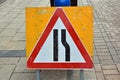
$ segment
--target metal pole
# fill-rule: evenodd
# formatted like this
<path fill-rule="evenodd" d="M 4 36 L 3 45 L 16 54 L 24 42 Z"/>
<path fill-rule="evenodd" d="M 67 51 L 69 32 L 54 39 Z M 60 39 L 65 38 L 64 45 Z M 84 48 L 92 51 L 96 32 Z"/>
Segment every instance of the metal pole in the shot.
<path fill-rule="evenodd" d="M 54 5 L 54 0 L 50 0 L 50 4 L 52 8 Z"/>
<path fill-rule="evenodd" d="M 67 70 L 67 80 L 72 80 L 73 74 L 73 70 Z"/>
<path fill-rule="evenodd" d="M 36 80 L 40 80 L 40 71 L 39 69 L 36 73 Z"/>
<path fill-rule="evenodd" d="M 77 4 L 78 0 L 71 0 L 71 6 L 77 6 Z"/>
<path fill-rule="evenodd" d="M 80 70 L 80 80 L 84 80 L 84 70 Z"/>

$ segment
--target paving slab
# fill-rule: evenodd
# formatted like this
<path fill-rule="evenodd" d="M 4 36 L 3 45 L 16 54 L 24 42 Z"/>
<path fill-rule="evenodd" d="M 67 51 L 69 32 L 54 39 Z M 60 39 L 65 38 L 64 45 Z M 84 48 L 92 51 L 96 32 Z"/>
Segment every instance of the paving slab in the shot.
<path fill-rule="evenodd" d="M 0 80 L 9 80 L 13 71 L 15 67 L 15 65 L 0 65 Z"/>
<path fill-rule="evenodd" d="M 5 28 L 7 29 L 17 29 L 18 30 L 19 29 L 21 25 L 14 24 L 10 23 L 12 24 L 8 24 L 10 25 Z"/>
<path fill-rule="evenodd" d="M 8 36 L 6 37 L 14 36 L 18 30 L 16 29 L 4 29 L 0 34 L 0 36 Z"/>
<path fill-rule="evenodd" d="M 106 53 L 98 53 L 98 56 L 108 56 L 112 55 L 108 52 Z"/>
<path fill-rule="evenodd" d="M 59 71 L 61 70 L 45 70 L 41 72 L 41 80 L 67 80 L 67 71 L 63 70 Z"/>
<path fill-rule="evenodd" d="M 120 75 L 105 75 L 105 79 L 108 80 L 120 80 Z"/>
<path fill-rule="evenodd" d="M 118 66 L 117 67 L 120 73 L 120 63 L 116 65 Z"/>
<path fill-rule="evenodd" d="M 103 70 L 104 75 L 105 74 L 110 74 L 108 75 L 113 74 L 114 75 L 115 74 L 119 74 L 118 70 Z"/>
<path fill-rule="evenodd" d="M 96 72 L 96 76 L 97 80 L 105 80 L 104 76 L 102 72 Z"/>
<path fill-rule="evenodd" d="M 23 73 L 28 72 L 36 72 L 36 70 L 33 70 L 27 69 L 26 63 L 27 61 L 25 57 L 21 57 L 19 62 L 18 63 L 14 72 L 19 72 Z"/>
<path fill-rule="evenodd" d="M 13 38 L 11 36 L 5 37 L 7 36 L 0 36 L 0 46 L 6 47 L 8 45 L 6 44 L 10 42 L 9 41 Z"/>
<path fill-rule="evenodd" d="M 4 29 L 0 29 L 0 33 L 2 30 Z"/>
<path fill-rule="evenodd" d="M 120 59 L 118 55 L 112 55 L 112 56 L 114 63 L 120 63 Z"/>
<path fill-rule="evenodd" d="M 6 22 L 10 23 L 14 18 L 13 17 L 9 18 L 11 17 L 4 17 L 1 19 L 5 22 Z"/>
<path fill-rule="evenodd" d="M 13 38 L 12 40 L 15 41 L 25 41 L 26 40 L 25 33 L 16 33 L 16 34 Z"/>
<path fill-rule="evenodd" d="M 0 51 L 4 50 L 5 47 L 4 46 L 0 46 Z"/>
<path fill-rule="evenodd" d="M 65 70 L 42 70 L 41 73 L 40 78 L 41 76 L 41 80 L 69 80 L 67 79 L 71 76 L 67 76 L 67 71 Z M 23 73 L 18 72 L 14 72 L 14 73 L 11 78 L 10 80 L 18 80 L 22 79 L 25 80 L 29 80 L 36 79 L 36 73 L 32 72 L 33 73 L 28 72 L 30 73 L 26 73 L 22 72 Z M 84 80 L 96 80 L 96 79 L 95 75 L 94 70 L 85 70 L 84 73 Z M 73 77 L 72 75 L 73 80 L 79 80 L 80 78 L 79 74 L 80 76 L 80 70 L 74 70 L 73 73 Z"/>
<path fill-rule="evenodd" d="M 0 4 L 1 4 L 5 1 L 7 0 L 0 0 Z"/>
<path fill-rule="evenodd" d="M 110 64 L 114 64 L 113 60 L 100 60 L 101 65 L 102 64 L 106 64 L 109 65 Z"/>
<path fill-rule="evenodd" d="M 109 53 L 109 50 L 106 48 L 107 49 L 103 48 L 98 48 L 95 50 L 99 53 Z"/>
<path fill-rule="evenodd" d="M 25 41 L 10 41 L 6 47 L 5 50 L 25 50 Z"/>
<path fill-rule="evenodd" d="M 36 73 L 13 73 L 13 74 L 10 80 L 36 80 Z"/>
<path fill-rule="evenodd" d="M 65 70 L 42 70 L 41 73 L 41 80 L 67 80 L 67 71 Z M 15 74 L 14 72 L 10 80 L 22 80 L 20 79 L 25 80 L 35 80 L 36 78 L 36 73 L 32 72 L 34 73 L 19 73 L 15 72 Z M 86 79 L 84 80 L 97 80 L 93 78 L 93 73 L 92 75 L 91 72 L 86 72 L 85 70 L 85 76 L 88 76 L 84 78 Z M 75 70 L 77 71 L 74 71 L 73 76 L 73 80 L 79 80 L 80 76 L 79 78 L 79 70 Z M 90 73 L 91 75 L 90 77 Z"/>
<path fill-rule="evenodd" d="M 100 64 L 96 64 L 94 65 L 95 71 L 98 71 L 96 72 L 100 71 L 99 72 L 102 71 L 101 65 Z"/>
<path fill-rule="evenodd" d="M 12 58 L 8 57 L 10 58 L 6 57 L 4 58 L 0 58 L 0 65 L 16 65 L 18 62 L 20 58 L 18 57 L 17 59 L 16 57 Z"/>
<path fill-rule="evenodd" d="M 99 64 L 100 62 L 98 58 L 98 56 L 94 56 L 94 64 Z"/>
<path fill-rule="evenodd" d="M 106 49 L 105 48 L 107 49 L 107 46 L 101 45 L 103 46 L 95 46 L 95 47 L 100 49 L 102 48 Z"/>
<path fill-rule="evenodd" d="M 25 24 L 22 24 L 22 25 L 18 32 L 22 32 L 25 33 L 26 31 Z"/>
<path fill-rule="evenodd" d="M 117 69 L 117 68 L 115 64 L 111 65 L 102 65 L 102 69 L 105 70 L 110 70 L 113 69 L 111 70 Z"/>
<path fill-rule="evenodd" d="M 98 80 L 96 79 L 95 70 L 93 69 L 89 70 L 85 70 L 84 73 L 84 79 L 87 80 Z M 78 79 L 80 78 L 76 79 L 74 80 L 80 80 Z"/>
<path fill-rule="evenodd" d="M 1 18 L 0 23 L 0 29 L 2 29 L 6 28 L 9 24 L 9 22 L 4 22 Z"/>
<path fill-rule="evenodd" d="M 112 57 L 108 55 L 107 56 L 105 55 L 103 56 L 99 56 L 99 59 L 102 60 L 108 60 L 112 59 Z"/>

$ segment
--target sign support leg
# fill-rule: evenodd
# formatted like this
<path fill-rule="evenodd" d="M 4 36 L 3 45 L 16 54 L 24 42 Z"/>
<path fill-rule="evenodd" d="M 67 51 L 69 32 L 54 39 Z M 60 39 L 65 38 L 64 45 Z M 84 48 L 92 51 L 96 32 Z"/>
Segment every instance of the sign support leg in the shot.
<path fill-rule="evenodd" d="M 84 70 L 80 70 L 80 80 L 84 80 Z"/>
<path fill-rule="evenodd" d="M 67 70 L 67 80 L 72 80 L 73 74 L 73 70 Z"/>
<path fill-rule="evenodd" d="M 40 80 L 40 74 L 41 70 L 37 70 L 39 71 L 36 71 L 36 80 Z"/>

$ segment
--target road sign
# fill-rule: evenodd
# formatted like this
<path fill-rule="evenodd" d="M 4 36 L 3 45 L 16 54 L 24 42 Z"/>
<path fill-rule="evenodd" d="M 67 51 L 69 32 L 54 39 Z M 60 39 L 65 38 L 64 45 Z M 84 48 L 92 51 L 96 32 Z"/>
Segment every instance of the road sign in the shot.
<path fill-rule="evenodd" d="M 70 8 L 64 7 L 66 8 L 55 8 L 57 9 L 52 8 L 51 11 L 54 11 L 53 15 L 51 15 L 52 16 L 49 21 L 47 18 L 43 18 L 45 19 L 49 22 L 48 23 L 46 27 L 44 26 L 39 26 L 40 29 L 38 29 L 39 38 L 37 38 L 36 43 L 31 51 L 31 54 L 28 54 L 27 55 L 27 67 L 30 68 L 50 69 L 61 69 L 68 68 L 66 69 L 79 68 L 92 68 L 93 64 L 91 59 L 88 53 L 89 53 L 84 45 L 81 38 L 78 33 L 77 33 L 75 28 L 72 24 L 68 18 L 69 15 L 66 15 L 68 14 L 64 12 L 71 9 L 73 9 L 75 10 L 79 8 Z M 27 25 L 27 28 L 28 29 L 28 25 L 29 27 L 33 27 L 37 29 L 39 27 L 36 27 L 39 21 L 40 22 L 43 20 L 38 21 L 40 19 L 37 19 L 37 22 L 38 20 L 37 24 L 34 23 L 36 23 L 34 20 L 30 20 L 28 17 L 36 18 L 38 17 L 33 14 L 35 13 L 28 14 L 30 10 L 40 15 L 46 15 L 50 16 L 50 14 L 52 13 L 49 11 L 50 12 L 46 11 L 50 9 L 47 8 L 47 9 L 36 8 L 38 9 L 32 9 L 28 8 L 26 12 L 27 12 L 27 16 L 26 20 L 28 21 L 26 25 Z M 32 40 L 28 40 L 31 37 L 27 37 L 27 51 L 26 51 L 27 53 L 29 52 Z M 37 31 L 33 32 L 33 36 L 28 33 L 32 33 L 30 31 L 32 31 L 32 28 L 28 31 L 27 29 L 27 35 L 31 36 L 32 39 L 33 38 L 35 33 L 37 34 Z M 29 24 L 31 24 L 28 22 L 32 22 L 34 25 L 30 26 Z M 84 8 L 92 10 L 90 9 L 92 8 L 85 7 Z M 89 14 L 93 14 L 90 12 L 88 12 L 87 15 Z M 80 17 L 83 18 L 84 21 L 85 19 L 84 17 Z M 92 21 L 92 18 L 88 18 L 91 19 Z M 44 20 L 43 23 L 45 23 Z M 77 17 L 72 17 L 75 18 Z M 44 29 L 42 28 L 45 27 Z M 87 17 L 89 17 L 88 15 Z M 29 58 L 28 56 L 29 55 Z"/>

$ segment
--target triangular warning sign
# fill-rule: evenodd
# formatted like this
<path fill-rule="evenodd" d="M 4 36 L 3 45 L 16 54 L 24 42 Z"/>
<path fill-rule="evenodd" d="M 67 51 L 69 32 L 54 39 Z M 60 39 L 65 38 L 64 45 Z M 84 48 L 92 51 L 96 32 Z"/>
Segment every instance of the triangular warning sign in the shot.
<path fill-rule="evenodd" d="M 28 57 L 27 66 L 28 68 L 32 68 L 47 69 L 61 69 L 68 68 L 66 69 L 77 68 L 91 68 L 93 67 L 93 63 L 87 51 L 83 45 L 80 39 L 76 33 L 74 29 L 64 12 L 62 8 L 57 8 L 55 12 L 49 22 L 46 28 L 40 38 L 39 40 L 38 38 L 38 43 L 36 45 L 29 58 Z M 60 50 L 60 48 L 57 46 L 56 45 L 64 46 L 65 50 Z M 62 54 L 65 52 L 66 54 L 64 56 L 58 53 L 61 51 Z M 50 42 L 49 42 L 51 39 L 51 37 L 55 39 L 57 39 Z M 52 56 L 50 54 L 51 53 L 57 53 L 57 56 L 56 54 L 52 55 Z M 69 46 L 67 43 L 67 42 L 71 44 Z M 51 56 L 50 58 L 46 56 Z M 68 37 L 68 40 L 65 38 Z M 59 38 L 59 34 L 61 35 Z M 52 45 L 52 47 L 50 46 L 48 45 Z M 54 36 L 55 34 L 55 38 Z M 71 46 L 72 44 L 72 48 Z M 47 45 L 47 49 L 46 47 Z M 54 48 L 56 49 L 53 49 Z M 70 50 L 71 49 L 73 50 Z M 68 54 L 69 53 L 71 54 Z"/>

